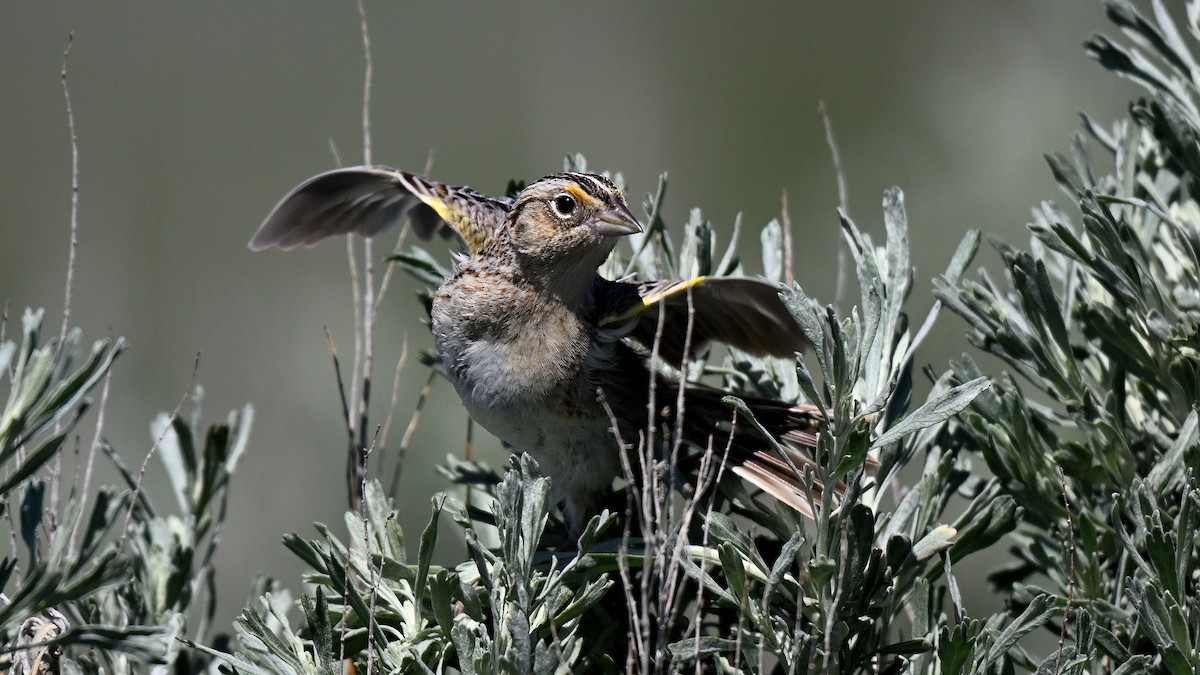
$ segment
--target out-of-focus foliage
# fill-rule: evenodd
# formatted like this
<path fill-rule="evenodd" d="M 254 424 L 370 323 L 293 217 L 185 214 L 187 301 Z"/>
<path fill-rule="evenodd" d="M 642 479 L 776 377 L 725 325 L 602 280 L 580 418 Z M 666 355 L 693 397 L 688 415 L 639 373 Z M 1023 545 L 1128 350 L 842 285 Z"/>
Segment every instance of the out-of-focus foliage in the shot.
<path fill-rule="evenodd" d="M 164 414 L 152 425 L 158 456 L 165 467 L 179 507 L 175 513 L 159 511 L 140 488 L 141 475 L 126 469 L 111 447 L 99 439 L 86 455 L 74 454 L 76 466 L 63 468 L 64 448 L 73 435 L 78 446 L 79 421 L 92 403 L 87 397 L 107 376 L 116 357 L 126 348 L 123 340 L 99 340 L 85 353 L 78 330 L 61 339 L 41 337 L 42 313 L 30 311 L 24 315 L 22 342 L 0 342 L 0 366 L 10 387 L 0 424 L 0 503 L 13 547 L 0 561 L 0 639 L 3 663 L 17 673 L 66 672 L 80 673 L 131 672 L 146 668 L 173 668 L 175 672 L 199 672 L 207 660 L 181 649 L 177 637 L 188 635 L 208 641 L 215 600 L 212 560 L 219 538 L 229 478 L 245 446 L 250 410 L 230 416 L 229 424 L 212 426 L 204 439 L 194 437 L 200 409 L 190 423 Z M 128 489 L 87 488 L 96 450 L 102 450 L 117 463 Z M 65 484 L 72 471 L 77 482 Z"/>
<path fill-rule="evenodd" d="M 1087 42 L 1088 51 L 1109 69 L 1146 87 L 1147 97 L 1131 104 L 1130 117 L 1107 127 L 1084 116 L 1085 133 L 1073 138 L 1070 154 L 1048 156 L 1056 180 L 1078 209 L 1074 217 L 1049 201 L 1034 210 L 1028 252 L 998 244 L 1005 266 L 1005 284 L 983 275 L 979 282 L 939 284 L 936 295 L 970 324 L 969 336 L 974 345 L 1001 358 L 1010 370 L 974 402 L 965 427 L 1003 492 L 1027 509 L 1011 548 L 1017 561 L 992 575 L 996 588 L 1010 593 L 1014 611 L 1039 609 L 1048 595 L 1054 608 L 1040 615 L 1048 630 L 1063 637 L 1063 648 L 1042 664 L 1064 672 L 1194 672 L 1200 668 L 1200 608 L 1196 603 L 1200 571 L 1196 534 L 1200 529 L 1200 441 L 1196 408 L 1200 405 L 1200 213 L 1195 196 L 1200 183 L 1200 81 L 1195 57 L 1200 3 L 1186 3 L 1187 37 L 1162 2 L 1152 2 L 1146 15 L 1128 2 L 1108 2 L 1108 14 L 1126 37 L 1124 44 L 1098 35 Z M 968 357 L 952 367 L 959 379 L 976 378 L 981 368 Z M 965 647 L 971 626 L 955 641 L 969 658 L 978 658 L 984 647 Z M 1104 174 L 1091 154 L 1096 147 L 1111 160 L 1111 173 Z"/>

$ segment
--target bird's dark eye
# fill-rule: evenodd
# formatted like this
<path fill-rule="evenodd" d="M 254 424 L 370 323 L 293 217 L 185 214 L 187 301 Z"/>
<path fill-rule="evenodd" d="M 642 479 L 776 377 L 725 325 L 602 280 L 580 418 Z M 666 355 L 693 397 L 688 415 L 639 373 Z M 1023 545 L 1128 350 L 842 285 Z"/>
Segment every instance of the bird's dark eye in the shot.
<path fill-rule="evenodd" d="M 576 199 L 566 194 L 562 194 L 552 199 L 552 205 L 554 210 L 559 217 L 566 218 L 570 217 L 575 212 L 577 205 Z"/>

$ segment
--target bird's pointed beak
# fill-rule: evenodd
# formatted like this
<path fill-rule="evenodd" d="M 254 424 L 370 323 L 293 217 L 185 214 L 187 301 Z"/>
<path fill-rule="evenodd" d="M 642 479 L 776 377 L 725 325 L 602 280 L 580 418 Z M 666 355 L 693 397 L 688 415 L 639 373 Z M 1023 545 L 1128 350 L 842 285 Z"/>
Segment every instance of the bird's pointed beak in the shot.
<path fill-rule="evenodd" d="M 643 228 L 637 220 L 623 203 L 618 202 L 615 206 L 596 212 L 593 227 L 595 232 L 608 236 L 623 236 L 642 232 Z"/>

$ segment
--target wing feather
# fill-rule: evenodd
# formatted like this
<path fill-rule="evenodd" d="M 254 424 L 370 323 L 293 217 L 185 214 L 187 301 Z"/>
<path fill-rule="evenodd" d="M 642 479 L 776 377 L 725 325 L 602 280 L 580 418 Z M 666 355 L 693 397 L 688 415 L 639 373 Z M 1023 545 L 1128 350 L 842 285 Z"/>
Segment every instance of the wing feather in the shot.
<path fill-rule="evenodd" d="M 249 246 L 253 251 L 275 246 L 287 250 L 300 245 L 311 246 L 328 237 L 350 233 L 373 236 L 407 216 L 415 233 L 426 240 L 437 234 L 446 238 L 456 234 L 471 253 L 478 251 L 502 224 L 509 210 L 509 200 L 492 198 L 465 187 L 446 186 L 424 177 L 383 166 L 357 166 L 329 171 L 306 180 L 291 191 L 272 209 L 251 240 Z"/>
<path fill-rule="evenodd" d="M 765 280 L 743 277 L 714 277 L 701 276 L 682 281 L 631 282 L 609 282 L 619 287 L 608 293 L 609 304 L 601 325 L 617 325 L 634 321 L 626 336 L 649 348 L 654 345 L 661 313 L 665 313 L 658 353 L 671 364 L 682 361 L 688 336 L 689 313 L 692 326 L 688 358 L 695 358 L 713 342 L 720 342 L 755 355 L 790 356 L 807 348 L 809 344 L 779 296 L 779 287 Z"/>

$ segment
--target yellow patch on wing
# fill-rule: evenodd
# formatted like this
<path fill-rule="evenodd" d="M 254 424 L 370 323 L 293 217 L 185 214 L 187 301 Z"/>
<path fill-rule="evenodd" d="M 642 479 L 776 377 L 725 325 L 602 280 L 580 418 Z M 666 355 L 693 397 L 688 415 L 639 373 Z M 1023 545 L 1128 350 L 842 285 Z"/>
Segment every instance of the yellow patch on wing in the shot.
<path fill-rule="evenodd" d="M 630 319 L 640 314 L 648 308 L 662 301 L 667 298 L 684 291 L 704 281 L 708 276 L 702 275 L 668 285 L 644 296 L 640 305 L 635 304 L 620 316 L 621 320 Z"/>
<path fill-rule="evenodd" d="M 436 195 L 420 190 L 413 190 L 412 193 L 422 202 L 429 207 L 447 224 L 457 233 L 466 245 L 469 252 L 473 254 L 479 252 L 486 243 L 486 235 L 471 223 L 469 215 L 456 205 L 441 198 Z"/>
<path fill-rule="evenodd" d="M 444 201 L 431 195 L 426 194 L 416 191 L 415 195 L 424 203 L 435 211 L 440 218 L 449 224 L 455 224 L 455 221 L 451 214 L 449 207 Z"/>

